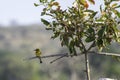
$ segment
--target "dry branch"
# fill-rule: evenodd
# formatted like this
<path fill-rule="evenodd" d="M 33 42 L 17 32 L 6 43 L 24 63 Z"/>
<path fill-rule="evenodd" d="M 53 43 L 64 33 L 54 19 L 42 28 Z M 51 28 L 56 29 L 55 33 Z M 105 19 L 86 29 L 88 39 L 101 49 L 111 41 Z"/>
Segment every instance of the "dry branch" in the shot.
<path fill-rule="evenodd" d="M 41 56 L 41 58 L 45 58 L 58 57 L 58 58 L 50 62 L 52 63 L 62 58 L 67 57 L 76 56 L 76 55 L 73 55 L 68 53 L 64 53 L 62 54 L 55 54 L 43 56 Z M 101 55 L 112 56 L 116 56 L 120 57 L 120 54 L 113 53 L 103 52 L 99 52 L 91 51 L 87 53 L 92 54 Z M 25 60 L 30 60 L 38 58 L 36 57 L 32 57 L 24 59 Z M 80 56 L 84 54 L 85 53 L 78 53 L 77 52 L 77 56 Z"/>
<path fill-rule="evenodd" d="M 103 52 L 99 52 L 92 51 L 88 52 L 91 53 L 101 55 L 111 56 L 115 56 L 120 57 L 120 54 L 113 53 Z"/>

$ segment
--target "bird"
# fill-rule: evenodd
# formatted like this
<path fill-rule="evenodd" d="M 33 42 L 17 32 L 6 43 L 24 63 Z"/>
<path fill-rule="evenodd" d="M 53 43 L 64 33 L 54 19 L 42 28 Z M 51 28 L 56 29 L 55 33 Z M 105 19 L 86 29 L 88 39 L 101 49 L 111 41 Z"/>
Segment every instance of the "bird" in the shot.
<path fill-rule="evenodd" d="M 35 51 L 34 49 L 36 57 L 40 60 L 40 63 L 42 63 L 41 57 L 41 53 L 42 54 L 40 49 L 36 48 Z"/>

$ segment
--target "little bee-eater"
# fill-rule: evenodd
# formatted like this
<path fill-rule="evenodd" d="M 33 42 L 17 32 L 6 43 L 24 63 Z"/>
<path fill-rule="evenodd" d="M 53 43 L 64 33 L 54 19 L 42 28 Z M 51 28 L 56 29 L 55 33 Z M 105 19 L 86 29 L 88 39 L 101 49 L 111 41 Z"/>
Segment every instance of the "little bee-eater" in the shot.
<path fill-rule="evenodd" d="M 42 63 L 41 56 L 42 52 L 41 54 L 40 48 L 39 50 L 38 48 L 34 50 L 35 52 L 36 57 L 40 60 L 40 63 Z"/>

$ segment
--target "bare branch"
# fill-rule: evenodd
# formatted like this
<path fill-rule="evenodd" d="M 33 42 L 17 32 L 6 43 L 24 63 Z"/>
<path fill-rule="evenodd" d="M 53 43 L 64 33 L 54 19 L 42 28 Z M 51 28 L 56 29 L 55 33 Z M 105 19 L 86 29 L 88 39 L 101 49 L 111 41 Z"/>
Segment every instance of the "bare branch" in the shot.
<path fill-rule="evenodd" d="M 75 55 L 67 53 L 62 53 L 64 54 L 56 54 L 44 56 L 41 56 L 41 58 L 47 58 L 54 57 L 58 57 L 58 58 L 52 61 L 51 62 L 51 63 L 55 62 L 55 61 L 65 57 L 68 57 L 75 56 Z M 120 57 L 120 54 L 112 53 L 104 52 L 100 52 L 90 51 L 87 53 L 94 54 L 102 55 L 111 56 L 116 56 Z M 36 57 L 29 57 L 31 58 L 22 59 L 25 60 L 30 60 L 38 58 Z M 77 53 L 77 56 L 80 56 L 84 54 L 85 53 Z"/>
<path fill-rule="evenodd" d="M 45 58 L 54 57 L 59 57 L 63 56 L 64 57 L 75 56 L 75 55 L 67 53 L 62 53 L 64 54 L 56 54 L 44 56 L 41 56 L 41 58 Z M 109 56 L 119 56 L 120 58 L 120 54 L 113 53 L 101 52 L 89 51 L 88 53 L 96 54 Z M 77 56 L 80 56 L 84 54 L 85 53 L 77 53 Z"/>
<path fill-rule="evenodd" d="M 61 54 L 51 55 L 46 56 L 42 56 L 41 58 L 45 58 L 52 57 L 59 57 L 60 56 L 69 57 L 73 56 L 71 57 L 75 56 L 76 56 L 76 55 L 67 53 L 65 53 Z M 78 53 L 77 52 L 77 56 L 80 56 L 84 54 L 85 53 Z"/>
<path fill-rule="evenodd" d="M 113 53 L 103 52 L 99 52 L 91 51 L 88 53 L 92 53 L 101 55 L 112 56 L 116 56 L 120 57 L 120 54 Z"/>
<path fill-rule="evenodd" d="M 70 55 L 68 53 L 65 53 L 61 54 L 56 54 L 44 56 L 41 56 L 41 58 L 46 58 L 53 57 L 57 57 L 61 56 L 68 57 Z"/>
<path fill-rule="evenodd" d="M 66 56 L 61 56 L 52 61 L 49 63 L 52 63 Z"/>

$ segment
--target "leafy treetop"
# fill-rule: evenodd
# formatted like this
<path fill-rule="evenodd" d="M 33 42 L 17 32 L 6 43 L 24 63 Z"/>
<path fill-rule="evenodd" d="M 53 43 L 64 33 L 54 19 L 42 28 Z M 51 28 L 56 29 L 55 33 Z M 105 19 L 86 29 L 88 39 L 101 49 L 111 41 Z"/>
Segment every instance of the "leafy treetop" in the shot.
<path fill-rule="evenodd" d="M 60 39 L 61 43 L 62 46 L 66 46 L 69 49 L 70 53 L 70 54 L 77 55 L 76 53 L 76 49 L 78 48 L 80 52 L 86 52 L 90 50 L 91 48 L 96 47 L 101 51 L 105 46 L 112 44 L 110 43 L 114 41 L 116 42 L 120 42 L 120 31 L 118 27 L 119 22 L 118 20 L 120 17 L 120 13 L 118 10 L 119 7 L 120 9 L 120 5 L 116 2 L 119 2 L 119 0 L 104 0 L 104 8 L 101 4 L 100 7 L 100 14 L 101 15 L 97 16 L 98 12 L 89 9 L 90 4 L 88 4 L 88 2 L 92 3 L 94 6 L 95 2 L 94 0 L 75 0 L 72 7 L 68 7 L 67 9 L 63 10 L 60 5 L 56 0 L 39 0 L 40 2 L 40 4 L 33 4 L 36 6 L 43 5 L 44 7 L 42 13 L 41 11 L 41 16 L 50 16 L 52 21 L 48 21 L 44 19 L 41 19 L 42 22 L 47 26 L 46 29 L 52 31 L 54 35 L 52 37 L 53 39 L 58 38 Z M 88 43 L 91 43 L 90 47 L 88 48 L 84 45 Z"/>

